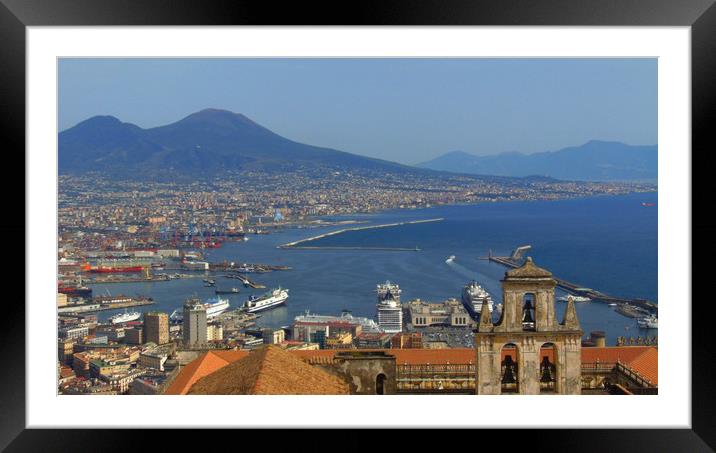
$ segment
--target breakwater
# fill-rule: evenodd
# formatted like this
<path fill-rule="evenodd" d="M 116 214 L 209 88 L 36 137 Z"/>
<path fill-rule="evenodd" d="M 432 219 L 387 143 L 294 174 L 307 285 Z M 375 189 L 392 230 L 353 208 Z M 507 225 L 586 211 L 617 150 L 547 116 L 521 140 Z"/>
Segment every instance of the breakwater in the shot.
<path fill-rule="evenodd" d="M 585 288 L 580 285 L 561 279 L 554 277 L 557 286 L 573 294 L 589 297 L 591 299 L 606 303 L 616 303 L 618 307 L 628 306 L 637 307 L 650 313 L 654 314 L 658 312 L 658 305 L 650 301 L 643 299 L 615 297 L 590 288 Z M 492 256 L 491 253 L 488 258 L 490 261 L 498 263 L 511 268 L 516 268 L 522 265 L 521 261 L 517 261 L 511 257 Z"/>
<path fill-rule="evenodd" d="M 435 218 L 431 219 L 417 220 L 359 227 L 347 228 L 322 234 L 277 246 L 277 248 L 289 249 L 288 248 L 316 250 L 370 250 L 393 251 L 420 251 L 418 247 L 411 248 L 395 247 L 369 247 L 357 246 L 353 247 L 347 246 L 311 246 L 301 245 L 313 241 L 327 237 L 342 234 L 347 232 L 374 229 L 394 227 L 398 226 L 423 223 L 438 222 L 444 220 L 443 218 Z"/>

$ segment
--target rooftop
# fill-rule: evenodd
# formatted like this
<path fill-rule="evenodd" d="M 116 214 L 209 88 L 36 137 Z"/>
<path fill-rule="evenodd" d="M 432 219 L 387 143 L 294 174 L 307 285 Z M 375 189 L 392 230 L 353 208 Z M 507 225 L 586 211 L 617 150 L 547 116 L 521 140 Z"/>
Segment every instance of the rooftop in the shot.
<path fill-rule="evenodd" d="M 531 257 L 527 257 L 523 265 L 517 268 L 509 270 L 505 272 L 505 279 L 516 278 L 552 278 L 552 273 L 545 269 L 539 267 L 535 265 Z"/>
<path fill-rule="evenodd" d="M 200 379 L 190 387 L 188 394 L 220 395 L 231 394 L 286 394 L 290 395 L 309 394 L 348 394 L 348 384 L 341 379 L 319 368 L 313 367 L 291 353 L 272 345 L 268 345 L 251 352 L 247 356 L 232 363 Z"/>

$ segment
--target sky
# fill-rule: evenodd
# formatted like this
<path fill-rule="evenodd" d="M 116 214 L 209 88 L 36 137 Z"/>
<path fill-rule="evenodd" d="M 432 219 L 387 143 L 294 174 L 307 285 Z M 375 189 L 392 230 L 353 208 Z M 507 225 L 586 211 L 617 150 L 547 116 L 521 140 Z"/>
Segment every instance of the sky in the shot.
<path fill-rule="evenodd" d="M 530 153 L 555 150 L 596 140 L 618 141 L 635 145 L 657 144 L 657 59 L 397 59 L 393 58 L 315 59 L 120 59 L 108 58 L 59 60 L 59 130 L 65 130 L 95 115 L 111 115 L 144 128 L 169 124 L 205 108 L 224 109 L 243 114 L 280 135 L 295 141 L 408 164 L 420 163 L 454 150 L 480 155 L 514 152 Z"/>

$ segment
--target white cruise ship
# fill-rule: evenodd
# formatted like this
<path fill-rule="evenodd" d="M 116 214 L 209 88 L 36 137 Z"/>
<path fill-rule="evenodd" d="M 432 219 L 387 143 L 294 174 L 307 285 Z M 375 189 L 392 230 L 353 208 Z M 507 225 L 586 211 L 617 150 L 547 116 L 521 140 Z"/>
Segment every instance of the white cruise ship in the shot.
<path fill-rule="evenodd" d="M 242 309 L 248 312 L 255 312 L 264 310 L 284 304 L 288 297 L 288 289 L 283 289 L 279 287 L 278 289 L 274 289 L 261 296 L 251 296 L 244 304 Z"/>
<path fill-rule="evenodd" d="M 207 319 L 209 319 L 219 315 L 224 312 L 229 308 L 229 300 L 225 298 L 218 297 L 214 297 L 206 300 L 203 304 L 206 310 L 207 314 Z M 170 316 L 170 320 L 175 321 L 183 321 L 183 309 L 180 308 L 175 310 Z"/>
<path fill-rule="evenodd" d="M 375 320 L 364 317 L 354 317 L 349 311 L 344 311 L 340 316 L 326 315 L 312 314 L 307 311 L 303 315 L 299 315 L 294 318 L 294 323 L 300 323 L 304 322 L 309 323 L 325 323 L 342 322 L 361 326 L 361 331 L 368 333 L 381 333 L 382 330 Z"/>
<path fill-rule="evenodd" d="M 378 284 L 376 290 L 378 297 L 377 305 L 376 307 L 378 324 L 383 331 L 387 333 L 398 333 L 402 331 L 403 324 L 402 315 L 403 314 L 400 302 L 400 297 L 401 291 L 398 285 L 387 281 L 383 284 Z"/>
<path fill-rule="evenodd" d="M 462 303 L 473 318 L 473 319 L 480 315 L 483 304 L 487 304 L 491 315 L 494 309 L 493 302 L 489 293 L 480 286 L 477 282 L 473 280 L 463 288 L 462 297 Z"/>

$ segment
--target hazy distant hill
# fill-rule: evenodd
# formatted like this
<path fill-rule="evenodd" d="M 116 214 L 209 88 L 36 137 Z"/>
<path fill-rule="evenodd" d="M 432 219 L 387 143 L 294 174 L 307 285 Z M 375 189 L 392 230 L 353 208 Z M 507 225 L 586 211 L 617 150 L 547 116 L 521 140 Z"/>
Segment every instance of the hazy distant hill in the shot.
<path fill-rule="evenodd" d="M 167 173 L 194 177 L 219 175 L 230 170 L 282 171 L 299 168 L 311 167 L 409 172 L 426 171 L 387 161 L 360 156 L 332 149 L 318 147 L 295 142 L 278 135 L 240 114 L 214 109 L 205 109 L 169 125 L 148 129 L 143 129 L 110 116 L 93 117 L 59 134 L 59 170 L 61 174 L 75 174 L 96 171 L 119 177 L 153 177 Z"/>
<path fill-rule="evenodd" d="M 581 146 L 564 148 L 558 151 L 537 153 L 527 155 L 515 152 L 484 156 L 478 156 L 460 151 L 449 152 L 430 161 L 417 165 L 422 168 L 463 173 L 480 174 L 520 177 L 530 175 L 540 175 L 567 180 L 589 180 L 598 181 L 621 180 L 656 180 L 658 175 L 657 168 L 657 145 L 633 146 L 622 143 L 592 140 Z"/>

